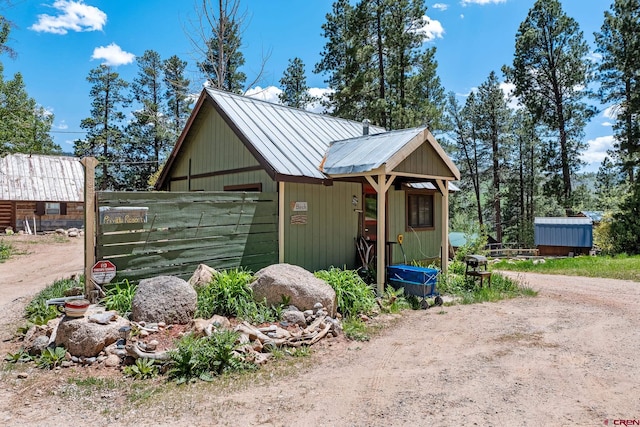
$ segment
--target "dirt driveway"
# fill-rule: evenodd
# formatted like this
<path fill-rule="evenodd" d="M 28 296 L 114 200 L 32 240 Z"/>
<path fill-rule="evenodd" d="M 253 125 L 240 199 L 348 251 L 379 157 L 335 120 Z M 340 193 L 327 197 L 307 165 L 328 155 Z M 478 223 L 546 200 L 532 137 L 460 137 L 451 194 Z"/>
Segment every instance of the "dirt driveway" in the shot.
<path fill-rule="evenodd" d="M 640 283 L 586 278 L 529 274 L 521 276 L 540 296 L 475 305 L 436 308 L 408 312 L 368 343 L 338 341 L 320 348 L 285 375 L 265 376 L 222 391 L 207 383 L 173 387 L 162 386 L 163 393 L 150 393 L 146 398 L 136 395 L 135 384 L 131 383 L 127 399 L 112 390 L 71 385 L 66 379 L 88 376 L 83 368 L 53 372 L 29 371 L 28 379 L 18 379 L 17 370 L 3 369 L 0 378 L 0 424 L 13 426 L 81 423 L 95 425 L 265 426 L 314 425 L 341 426 L 449 426 L 454 425 L 507 426 L 596 426 L 613 425 L 615 420 L 640 420 L 640 309 Z M 118 378 L 111 373 L 91 370 L 89 376 Z"/>

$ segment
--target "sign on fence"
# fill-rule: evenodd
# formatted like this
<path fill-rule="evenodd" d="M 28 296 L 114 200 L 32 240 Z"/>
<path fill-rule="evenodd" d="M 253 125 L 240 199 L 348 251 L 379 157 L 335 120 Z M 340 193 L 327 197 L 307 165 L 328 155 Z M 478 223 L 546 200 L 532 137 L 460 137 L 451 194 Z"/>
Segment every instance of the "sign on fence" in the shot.
<path fill-rule="evenodd" d="M 103 260 L 95 263 L 91 270 L 91 274 L 93 281 L 98 284 L 102 284 L 109 283 L 116 275 L 116 267 L 111 261 L 107 260 Z"/>

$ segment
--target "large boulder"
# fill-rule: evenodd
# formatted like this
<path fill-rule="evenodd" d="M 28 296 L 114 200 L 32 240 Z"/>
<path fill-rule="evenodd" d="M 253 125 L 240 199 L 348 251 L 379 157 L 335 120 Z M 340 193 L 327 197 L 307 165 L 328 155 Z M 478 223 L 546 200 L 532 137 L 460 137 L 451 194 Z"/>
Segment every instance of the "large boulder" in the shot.
<path fill-rule="evenodd" d="M 188 324 L 193 318 L 197 305 L 197 294 L 193 287 L 186 281 L 177 277 L 169 276 L 160 276 L 142 280 L 138 284 L 132 303 L 131 320 L 138 322 L 143 321 L 152 323 L 161 322 L 168 324 Z"/>
<path fill-rule="evenodd" d="M 298 266 L 287 264 L 276 264 L 264 268 L 256 273 L 254 282 L 250 284 L 256 301 L 262 301 L 266 299 L 267 304 L 276 306 L 286 300 L 290 304 L 295 306 L 302 311 L 312 309 L 316 303 L 321 303 L 333 317 L 336 312 L 336 294 L 332 287 L 324 281 L 315 277 L 312 273 Z"/>
<path fill-rule="evenodd" d="M 118 316 L 106 325 L 88 321 L 85 316 L 77 318 L 64 316 L 58 325 L 55 337 L 56 346 L 64 346 L 71 355 L 79 357 L 96 357 L 106 347 L 117 341 L 120 337 L 120 327 L 130 326 L 128 320 Z"/>

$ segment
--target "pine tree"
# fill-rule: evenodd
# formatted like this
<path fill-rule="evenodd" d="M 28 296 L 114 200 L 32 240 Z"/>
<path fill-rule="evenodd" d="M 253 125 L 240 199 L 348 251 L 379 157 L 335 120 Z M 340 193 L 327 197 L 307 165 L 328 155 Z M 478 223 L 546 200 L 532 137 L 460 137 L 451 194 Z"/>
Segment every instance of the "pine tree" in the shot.
<path fill-rule="evenodd" d="M 407 120 L 405 127 L 414 127 L 426 125 L 432 132 L 448 130 L 447 124 L 444 118 L 444 114 L 446 107 L 446 95 L 440 79 L 437 73 L 437 62 L 435 59 L 436 47 L 431 47 L 420 55 L 414 74 L 408 77 L 407 86 Z"/>
<path fill-rule="evenodd" d="M 511 113 L 505 100 L 505 96 L 500 86 L 496 73 L 492 71 L 486 81 L 479 86 L 478 93 L 477 117 L 478 129 L 478 134 L 491 158 L 490 164 L 491 176 L 491 184 L 489 194 L 495 237 L 500 243 L 502 240 L 502 199 L 501 188 L 504 178 L 505 157 L 510 149 L 510 129 Z"/>
<path fill-rule="evenodd" d="M 516 35 L 516 46 L 513 66 L 503 68 L 508 80 L 516 85 L 515 94 L 532 112 L 536 119 L 546 124 L 557 137 L 549 141 L 544 167 L 550 175 L 548 192 L 552 192 L 563 206 L 568 207 L 571 202 L 571 175 L 581 166 L 580 153 L 584 150 L 583 131 L 587 121 L 595 114 L 595 110 L 587 105 L 583 100 L 586 94 L 585 89 L 591 80 L 590 64 L 586 57 L 589 52 L 589 48 L 576 21 L 565 14 L 558 0 L 537 0 L 525 19 L 521 24 Z"/>
<path fill-rule="evenodd" d="M 171 126 L 173 133 L 172 140 L 177 139 L 185 125 L 191 111 L 190 105 L 189 90 L 190 81 L 184 77 L 184 73 L 187 63 L 175 55 L 165 60 L 163 65 L 164 77 L 164 82 L 166 89 L 165 97 L 170 118 Z"/>
<path fill-rule="evenodd" d="M 96 179 L 98 188 L 102 190 L 126 188 L 126 184 L 123 180 L 121 168 L 123 164 L 123 151 L 124 137 L 121 124 L 126 117 L 122 109 L 130 104 L 130 98 L 122 92 L 129 86 L 111 67 L 103 64 L 91 70 L 86 80 L 92 85 L 90 95 L 92 99 L 90 112 L 91 116 L 82 120 L 80 126 L 87 131 L 86 140 L 75 140 L 74 147 L 75 156 L 95 156 L 100 163 Z"/>
<path fill-rule="evenodd" d="M 163 62 L 157 52 L 149 50 L 137 59 L 139 69 L 132 85 L 133 98 L 141 107 L 133 112 L 134 120 L 126 127 L 127 143 L 124 151 L 127 155 L 128 161 L 123 180 L 127 188 L 134 189 L 146 189 L 149 177 L 158 170 L 160 164 L 168 153 L 171 142 L 171 134 L 167 120 L 167 116 L 162 109 L 165 104 L 163 82 Z"/>
<path fill-rule="evenodd" d="M 282 104 L 293 107 L 303 109 L 316 100 L 314 97 L 309 94 L 309 88 L 306 82 L 305 69 L 303 61 L 297 57 L 289 60 L 289 64 L 280 80 L 280 84 L 283 92 L 279 94 L 279 99 Z"/>
<path fill-rule="evenodd" d="M 640 164 L 640 125 L 637 119 L 640 112 L 640 3 L 636 0 L 615 0 L 609 11 L 605 12 L 601 32 L 594 35 L 597 46 L 597 52 L 601 54 L 602 58 L 598 66 L 599 97 L 604 104 L 615 103 L 617 115 L 614 129 L 616 157 L 620 160 L 620 165 L 627 175 L 631 183 L 635 181 L 637 169 Z"/>
<path fill-rule="evenodd" d="M 21 73 L 16 73 L 12 80 L 4 80 L 2 66 L 0 63 L 0 156 L 10 153 L 28 153 L 51 154 L 61 153 L 61 149 L 53 140 L 49 134 L 55 117 L 41 106 L 37 105 L 36 101 L 28 95 Z"/>

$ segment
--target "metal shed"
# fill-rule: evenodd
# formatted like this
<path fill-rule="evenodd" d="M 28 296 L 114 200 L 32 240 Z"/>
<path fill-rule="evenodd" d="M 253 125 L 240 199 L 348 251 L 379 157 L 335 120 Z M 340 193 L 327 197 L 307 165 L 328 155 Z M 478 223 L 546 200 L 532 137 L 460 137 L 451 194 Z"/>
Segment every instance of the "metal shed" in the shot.
<path fill-rule="evenodd" d="M 593 222 L 591 218 L 575 217 L 537 217 L 534 221 L 534 231 L 535 245 L 539 250 L 539 254 L 545 256 L 569 256 L 573 254 L 588 254 L 593 245 Z"/>

